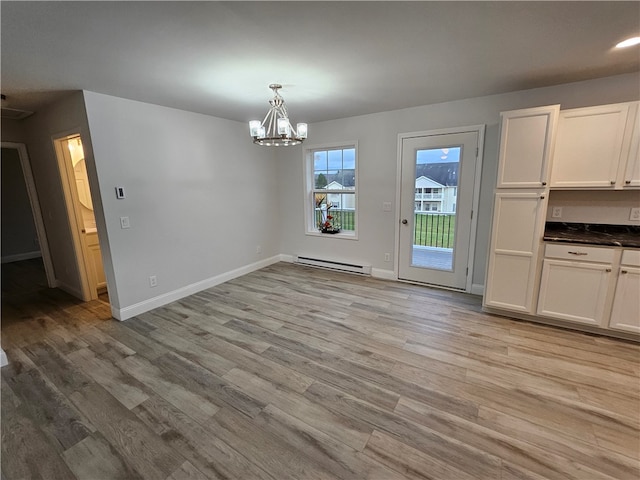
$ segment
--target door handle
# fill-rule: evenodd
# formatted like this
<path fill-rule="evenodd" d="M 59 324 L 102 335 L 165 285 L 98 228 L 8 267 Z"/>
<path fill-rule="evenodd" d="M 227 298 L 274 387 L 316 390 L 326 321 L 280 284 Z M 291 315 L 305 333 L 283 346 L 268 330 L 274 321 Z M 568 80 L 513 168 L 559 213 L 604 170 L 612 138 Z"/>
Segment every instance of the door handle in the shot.
<path fill-rule="evenodd" d="M 403 219 L 402 221 L 402 225 L 403 223 L 404 225 L 408 224 L 408 220 L 407 219 Z"/>

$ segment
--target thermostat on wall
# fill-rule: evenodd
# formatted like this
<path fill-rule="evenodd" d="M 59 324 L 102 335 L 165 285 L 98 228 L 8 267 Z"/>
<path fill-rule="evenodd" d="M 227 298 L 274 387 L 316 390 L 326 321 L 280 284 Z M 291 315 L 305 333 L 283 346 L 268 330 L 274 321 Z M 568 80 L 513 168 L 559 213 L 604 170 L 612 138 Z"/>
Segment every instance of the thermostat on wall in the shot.
<path fill-rule="evenodd" d="M 125 197 L 125 192 L 123 187 L 117 187 L 115 188 L 116 192 L 116 197 L 119 199 L 124 199 Z"/>

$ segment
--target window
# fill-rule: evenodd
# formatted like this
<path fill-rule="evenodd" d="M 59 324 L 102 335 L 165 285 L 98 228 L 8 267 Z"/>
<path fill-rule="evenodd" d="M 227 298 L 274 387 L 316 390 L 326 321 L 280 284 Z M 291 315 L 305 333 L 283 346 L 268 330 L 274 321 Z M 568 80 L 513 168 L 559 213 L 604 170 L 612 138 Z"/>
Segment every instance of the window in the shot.
<path fill-rule="evenodd" d="M 305 150 L 305 154 L 307 173 L 307 192 L 306 211 L 307 233 L 322 235 L 322 226 L 327 225 L 340 230 L 338 236 L 355 238 L 357 222 L 357 187 L 356 144 L 310 148 Z"/>

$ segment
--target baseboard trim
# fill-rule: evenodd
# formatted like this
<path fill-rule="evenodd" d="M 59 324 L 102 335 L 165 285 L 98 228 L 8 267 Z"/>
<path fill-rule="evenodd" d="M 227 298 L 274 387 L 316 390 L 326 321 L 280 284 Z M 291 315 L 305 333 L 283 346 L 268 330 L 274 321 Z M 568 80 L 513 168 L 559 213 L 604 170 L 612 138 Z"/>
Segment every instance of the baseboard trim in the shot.
<path fill-rule="evenodd" d="M 484 285 L 480 284 L 472 284 L 470 293 L 474 295 L 484 296 Z"/>
<path fill-rule="evenodd" d="M 375 278 L 387 280 L 397 280 L 397 278 L 394 271 L 393 270 L 389 270 L 374 268 L 372 268 L 371 272 L 371 276 Z"/>
<path fill-rule="evenodd" d="M 84 301 L 88 301 L 88 299 L 84 300 L 83 294 L 81 290 L 71 286 L 58 279 L 57 279 L 55 283 L 55 287 L 60 289 L 66 292 L 75 297 Z"/>
<path fill-rule="evenodd" d="M 112 316 L 118 320 L 123 321 L 151 310 L 196 293 L 223 283 L 241 276 L 282 261 L 287 261 L 282 259 L 282 255 L 275 255 L 275 256 L 221 274 L 180 288 L 132 305 L 121 308 L 111 307 Z"/>
<path fill-rule="evenodd" d="M 42 254 L 40 250 L 36 251 L 28 252 L 23 253 L 8 255 L 1 257 L 0 262 L 1 264 L 9 263 L 26 260 L 36 258 L 42 257 Z"/>

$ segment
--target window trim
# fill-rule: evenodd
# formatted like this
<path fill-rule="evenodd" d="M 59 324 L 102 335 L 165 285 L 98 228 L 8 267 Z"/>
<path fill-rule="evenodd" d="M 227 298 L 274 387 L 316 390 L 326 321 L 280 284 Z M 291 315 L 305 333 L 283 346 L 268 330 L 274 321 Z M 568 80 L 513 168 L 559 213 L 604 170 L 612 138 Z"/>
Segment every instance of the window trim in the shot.
<path fill-rule="evenodd" d="M 304 229 L 305 235 L 326 238 L 354 240 L 358 240 L 359 220 L 358 198 L 359 182 L 358 166 L 359 162 L 358 143 L 357 139 L 349 141 L 326 143 L 311 145 L 305 145 L 303 149 L 304 191 Z M 315 217 L 311 213 L 311 206 L 315 205 L 314 198 L 315 185 L 314 180 L 313 155 L 315 151 L 344 149 L 355 148 L 355 190 L 327 190 L 326 193 L 333 193 L 342 194 L 346 192 L 353 192 L 354 198 L 355 210 L 354 214 L 355 230 L 351 233 L 342 232 L 335 234 L 324 234 L 319 231 L 315 225 Z"/>

